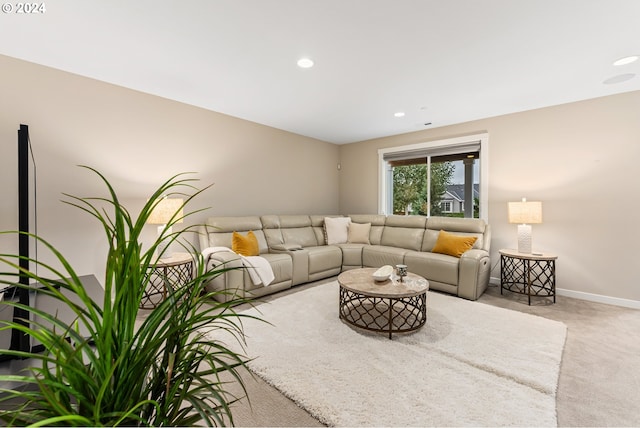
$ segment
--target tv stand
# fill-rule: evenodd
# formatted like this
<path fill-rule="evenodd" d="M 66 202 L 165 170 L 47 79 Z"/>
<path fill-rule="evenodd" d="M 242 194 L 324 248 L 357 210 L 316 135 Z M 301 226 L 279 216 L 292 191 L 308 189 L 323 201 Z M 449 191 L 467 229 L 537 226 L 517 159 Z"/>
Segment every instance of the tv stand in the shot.
<path fill-rule="evenodd" d="M 72 324 L 76 318 L 76 316 L 67 305 L 52 297 L 38 291 L 43 286 L 39 284 L 34 284 L 33 290 L 27 290 L 27 296 L 31 305 L 38 309 L 46 312 L 50 314 L 55 314 L 57 318 L 68 324 Z M 90 297 L 101 306 L 104 298 L 104 290 L 102 286 L 94 275 L 80 276 L 80 279 Z M 0 332 L 0 349 L 10 349 L 11 330 Z M 26 335 L 26 345 L 25 350 L 31 352 L 40 352 L 44 350 L 42 344 L 38 343 L 33 343 L 30 337 Z M 6 365 L 8 360 L 14 360 L 17 358 L 11 355 L 0 354 L 0 371 L 6 370 Z M 12 311 L 4 310 L 0 312 L 0 319 L 7 321 L 11 320 L 13 315 Z M 76 303 L 81 303 L 77 296 L 65 289 L 62 293 Z M 32 321 L 41 322 L 45 322 L 41 318 L 37 317 L 31 317 Z M 12 297 L 5 292 L 4 300 L 8 300 Z M 88 331 L 84 331 L 81 326 L 81 334 L 88 336 Z M 8 306 L 4 305 L 5 310 L 11 308 Z M 14 296 L 13 301 L 18 300 Z"/>

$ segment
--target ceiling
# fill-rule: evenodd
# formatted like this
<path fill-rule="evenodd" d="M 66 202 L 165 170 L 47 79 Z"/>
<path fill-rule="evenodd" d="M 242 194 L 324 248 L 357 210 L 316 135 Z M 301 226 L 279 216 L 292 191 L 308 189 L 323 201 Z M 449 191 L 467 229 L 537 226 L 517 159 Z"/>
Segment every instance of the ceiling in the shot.
<path fill-rule="evenodd" d="M 616 67 L 611 64 L 618 58 L 640 54 L 640 0 L 166 0 L 60 0 L 45 2 L 46 12 L 38 14 L 0 13 L 0 54 L 41 64 L 337 144 L 342 144 L 640 89 L 640 62 Z M 299 57 L 310 57 L 316 65 L 305 70 L 295 66 Z M 605 80 L 630 73 L 628 80 L 606 85 Z M 405 112 L 404 117 L 394 117 L 395 112 Z"/>

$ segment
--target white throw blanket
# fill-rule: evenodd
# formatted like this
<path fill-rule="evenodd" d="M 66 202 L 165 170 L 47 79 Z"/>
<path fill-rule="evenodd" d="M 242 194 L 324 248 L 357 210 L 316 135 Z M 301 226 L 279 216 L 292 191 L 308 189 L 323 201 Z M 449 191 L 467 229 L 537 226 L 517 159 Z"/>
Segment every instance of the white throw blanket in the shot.
<path fill-rule="evenodd" d="M 264 257 L 258 256 L 246 256 L 238 255 L 241 260 L 244 267 L 246 267 L 250 277 L 254 285 L 259 285 L 268 286 L 275 278 L 273 271 L 270 264 Z M 234 253 L 230 248 L 217 246 L 219 247 L 208 247 L 201 251 L 205 261 L 207 261 L 211 255 L 220 252 L 230 252 Z"/>

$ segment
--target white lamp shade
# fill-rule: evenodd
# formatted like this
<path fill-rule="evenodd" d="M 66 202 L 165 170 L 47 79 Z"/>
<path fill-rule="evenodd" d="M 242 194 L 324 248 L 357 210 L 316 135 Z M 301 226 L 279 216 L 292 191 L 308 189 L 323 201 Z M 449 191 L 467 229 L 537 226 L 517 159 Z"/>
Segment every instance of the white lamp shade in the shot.
<path fill-rule="evenodd" d="M 147 221 L 148 224 L 165 225 L 170 221 L 172 217 L 176 219 L 175 223 L 182 223 L 183 212 L 182 207 L 183 203 L 183 199 L 179 198 L 163 198 L 156 204 Z"/>
<path fill-rule="evenodd" d="M 542 223 L 542 203 L 539 201 L 528 201 L 524 200 L 520 202 L 508 202 L 508 215 L 509 223 L 524 224 L 537 224 Z"/>

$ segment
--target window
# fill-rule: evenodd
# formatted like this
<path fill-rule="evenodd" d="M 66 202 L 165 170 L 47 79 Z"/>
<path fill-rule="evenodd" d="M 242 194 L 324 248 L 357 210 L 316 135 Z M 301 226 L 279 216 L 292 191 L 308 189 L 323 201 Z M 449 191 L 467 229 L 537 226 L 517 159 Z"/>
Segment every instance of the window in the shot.
<path fill-rule="evenodd" d="M 429 216 L 442 215 L 487 218 L 488 184 L 487 174 L 488 154 L 488 134 L 476 135 L 379 150 L 379 212 L 386 214 L 425 215 Z"/>

